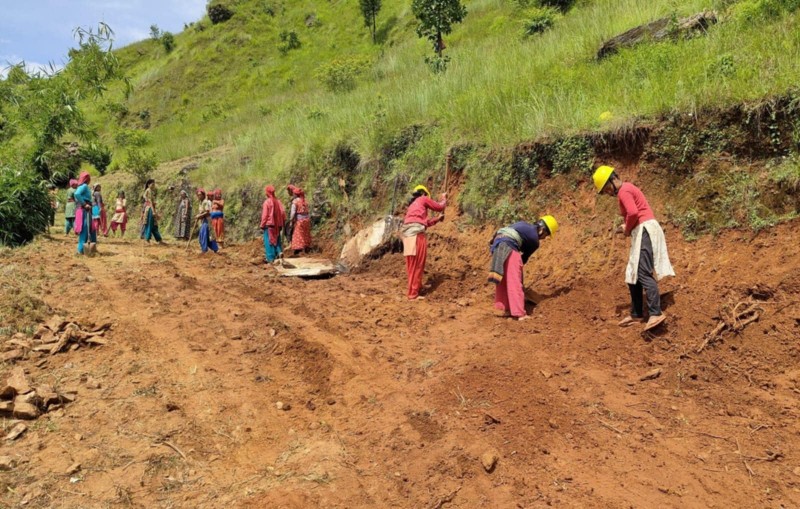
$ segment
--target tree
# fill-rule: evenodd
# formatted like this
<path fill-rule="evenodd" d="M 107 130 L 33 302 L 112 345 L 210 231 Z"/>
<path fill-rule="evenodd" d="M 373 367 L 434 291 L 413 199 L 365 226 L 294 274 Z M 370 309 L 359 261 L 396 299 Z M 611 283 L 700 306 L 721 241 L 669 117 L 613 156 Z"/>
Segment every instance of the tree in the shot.
<path fill-rule="evenodd" d="M 150 38 L 155 41 L 158 41 L 161 36 L 161 31 L 157 25 L 155 24 L 154 24 L 150 26 Z"/>
<path fill-rule="evenodd" d="M 360 6 L 362 14 L 364 18 L 365 24 L 370 30 L 372 35 L 373 43 L 376 43 L 376 19 L 381 7 L 381 0 L 360 0 Z"/>
<path fill-rule="evenodd" d="M 172 33 L 167 31 L 162 33 L 160 40 L 166 52 L 169 53 L 175 48 L 175 39 Z"/>
<path fill-rule="evenodd" d="M 444 44 L 442 36 L 451 33 L 453 24 L 460 23 L 467 14 L 466 8 L 461 4 L 460 0 L 412 0 L 412 11 L 420 22 L 416 30 L 419 37 L 427 38 L 432 43 L 438 59 L 442 59 L 442 52 L 444 48 Z"/>

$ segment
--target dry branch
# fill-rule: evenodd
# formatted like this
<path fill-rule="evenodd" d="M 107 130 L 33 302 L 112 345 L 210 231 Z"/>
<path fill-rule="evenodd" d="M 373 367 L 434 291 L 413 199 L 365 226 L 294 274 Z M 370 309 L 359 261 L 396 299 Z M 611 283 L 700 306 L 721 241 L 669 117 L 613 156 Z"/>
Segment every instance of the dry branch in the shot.
<path fill-rule="evenodd" d="M 718 337 L 726 330 L 736 333 L 741 331 L 749 324 L 759 320 L 764 311 L 760 303 L 749 300 L 737 302 L 731 310 L 729 305 L 720 310 L 720 321 L 714 329 L 707 334 L 701 345 L 697 348 L 696 352 L 701 353 L 708 346 L 717 340 Z M 744 310 L 740 310 L 743 306 Z"/>

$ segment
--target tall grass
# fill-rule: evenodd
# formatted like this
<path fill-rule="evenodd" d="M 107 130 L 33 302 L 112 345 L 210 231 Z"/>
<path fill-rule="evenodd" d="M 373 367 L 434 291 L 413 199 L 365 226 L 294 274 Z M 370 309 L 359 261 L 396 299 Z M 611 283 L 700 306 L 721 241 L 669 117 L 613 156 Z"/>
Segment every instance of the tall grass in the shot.
<path fill-rule="evenodd" d="M 233 180 L 287 177 L 293 164 L 344 139 L 366 159 L 377 158 L 388 137 L 412 124 L 436 125 L 443 147 L 462 142 L 500 147 L 535 138 L 614 126 L 641 117 L 677 110 L 688 112 L 784 92 L 800 79 L 800 42 L 796 13 L 747 25 L 725 18 L 705 35 L 688 40 L 639 45 L 599 62 L 593 58 L 602 41 L 635 26 L 663 16 L 685 16 L 714 6 L 713 0 L 603 0 L 580 2 L 547 32 L 530 38 L 522 38 L 523 11 L 507 0 L 475 0 L 466 3 L 470 14 L 447 41 L 452 62 L 446 74 L 434 77 L 422 61 L 429 48 L 413 34 L 414 22 L 405 0 L 385 0 L 378 28 L 388 34 L 382 47 L 372 45 L 354 2 L 283 2 L 286 12 L 273 18 L 263 14 L 262 2 L 239 1 L 237 15 L 228 22 L 198 31 L 192 28 L 177 36 L 177 48 L 167 56 L 157 44 L 146 41 L 124 50 L 137 90 L 129 102 L 131 112 L 147 109 L 155 120 L 152 146 L 163 160 L 174 159 L 225 143 L 234 147 L 227 157 L 204 168 L 206 178 Z M 314 77 L 318 67 L 345 55 L 364 55 L 375 61 L 372 72 L 352 93 L 327 92 Z M 287 27 L 297 31 L 303 46 L 284 57 L 277 52 L 278 32 Z M 308 29 L 303 20 L 313 12 L 322 25 Z M 238 162 L 246 155 L 251 161 L 243 166 Z"/>

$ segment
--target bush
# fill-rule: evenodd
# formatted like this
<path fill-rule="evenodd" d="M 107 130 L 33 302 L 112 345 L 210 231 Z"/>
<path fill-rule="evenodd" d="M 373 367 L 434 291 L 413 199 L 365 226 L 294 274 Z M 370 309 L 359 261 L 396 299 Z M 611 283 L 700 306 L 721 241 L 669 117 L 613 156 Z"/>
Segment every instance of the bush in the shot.
<path fill-rule="evenodd" d="M 79 154 L 81 158 L 94 166 L 102 176 L 105 174 L 108 167 L 111 163 L 112 159 L 112 153 L 109 147 L 101 143 L 92 142 L 87 145 L 80 148 Z"/>
<path fill-rule="evenodd" d="M 564 12 L 570 9 L 574 4 L 576 0 L 539 0 L 539 4 L 543 7 L 549 7 L 556 8 Z"/>
<path fill-rule="evenodd" d="M 151 152 L 145 152 L 138 148 L 133 148 L 128 151 L 127 159 L 124 166 L 124 170 L 132 175 L 136 180 L 136 187 L 142 187 L 155 170 L 157 166 L 157 160 L 155 154 Z"/>
<path fill-rule="evenodd" d="M 336 59 L 325 65 L 320 68 L 317 73 L 317 79 L 329 90 L 335 92 L 346 92 L 355 89 L 357 84 L 357 79 L 361 76 L 369 69 L 370 65 L 369 60 L 363 57 L 352 57 L 350 58 Z"/>
<path fill-rule="evenodd" d="M 523 24 L 523 31 L 525 36 L 530 36 L 541 33 L 549 29 L 553 26 L 558 15 L 558 11 L 553 8 L 535 8 L 526 12 L 526 18 Z"/>
<path fill-rule="evenodd" d="M 746 0 L 735 4 L 732 8 L 732 16 L 738 23 L 747 25 L 776 18 L 780 16 L 787 11 L 793 11 L 800 7 L 800 0 Z"/>
<path fill-rule="evenodd" d="M 115 141 L 117 145 L 124 147 L 141 147 L 149 143 L 150 140 L 147 132 L 139 129 L 128 129 L 122 128 L 115 135 Z"/>
<path fill-rule="evenodd" d="M 17 246 L 31 241 L 38 234 L 47 231 L 52 208 L 50 200 L 45 184 L 34 172 L 27 170 L 20 171 L 5 167 L 0 167 L 0 231 L 0 245 Z"/>
<path fill-rule="evenodd" d="M 230 19 L 234 14 L 234 12 L 224 5 L 219 3 L 211 4 L 207 7 L 207 13 L 212 24 L 217 24 L 222 23 Z"/>
<path fill-rule="evenodd" d="M 556 144 L 553 159 L 552 175 L 564 174 L 574 170 L 584 169 L 588 171 L 591 166 L 592 160 L 592 151 L 591 146 L 586 138 L 579 136 L 574 136 L 560 141 Z"/>
<path fill-rule="evenodd" d="M 295 31 L 289 31 L 285 30 L 280 33 L 280 37 L 281 43 L 277 46 L 282 55 L 286 55 L 290 51 L 294 49 L 299 49 L 302 45 Z"/>
<path fill-rule="evenodd" d="M 166 52 L 169 53 L 174 49 L 176 45 L 174 35 L 170 32 L 163 32 L 160 38 L 160 41 Z"/>

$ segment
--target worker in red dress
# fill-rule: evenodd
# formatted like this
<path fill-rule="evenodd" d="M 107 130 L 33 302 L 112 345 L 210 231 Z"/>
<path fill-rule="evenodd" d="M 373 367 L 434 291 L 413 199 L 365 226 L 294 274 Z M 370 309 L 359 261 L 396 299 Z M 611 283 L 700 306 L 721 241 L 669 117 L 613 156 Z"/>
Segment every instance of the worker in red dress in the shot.
<path fill-rule="evenodd" d="M 429 218 L 429 210 L 437 212 L 444 212 L 446 204 L 446 193 L 441 194 L 439 202 L 432 200 L 428 190 L 424 185 L 419 185 L 414 188 L 401 229 L 408 279 L 407 292 L 407 299 L 412 300 L 420 299 L 420 292 L 427 254 L 426 230 L 444 219 L 444 214 Z"/>

